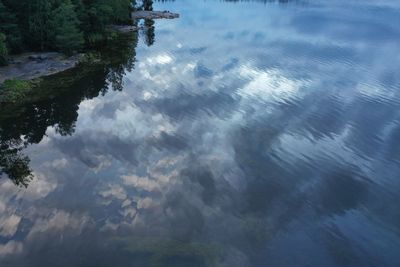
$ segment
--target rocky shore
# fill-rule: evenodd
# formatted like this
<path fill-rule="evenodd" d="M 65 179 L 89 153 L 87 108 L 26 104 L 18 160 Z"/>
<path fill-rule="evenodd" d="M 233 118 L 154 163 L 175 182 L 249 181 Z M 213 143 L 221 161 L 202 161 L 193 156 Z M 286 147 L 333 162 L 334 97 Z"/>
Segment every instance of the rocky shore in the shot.
<path fill-rule="evenodd" d="M 12 56 L 8 66 L 0 67 L 0 85 L 6 80 L 18 79 L 19 80 L 29 80 L 58 73 L 74 67 L 79 63 L 83 56 L 83 54 L 75 55 L 71 57 L 67 57 L 61 53 L 53 52 L 45 52 L 41 53 L 28 53 Z M 174 13 L 167 11 L 136 11 L 132 13 L 132 19 L 136 20 L 145 19 L 172 19 L 179 18 L 179 14 Z M 128 25 L 112 25 L 111 28 L 120 32 L 127 33 L 137 31 L 140 27 Z"/>
<path fill-rule="evenodd" d="M 131 14 L 132 19 L 172 19 L 179 18 L 179 14 L 170 12 L 168 11 L 136 11 Z"/>
<path fill-rule="evenodd" d="M 29 80 L 44 76 L 50 75 L 67 70 L 76 66 L 82 58 L 84 56 L 82 54 L 78 54 L 70 57 L 66 57 L 66 56 L 60 53 L 54 52 L 45 52 L 41 53 L 25 53 L 20 55 L 12 56 L 10 60 L 10 65 L 0 68 L 0 84 L 9 79 Z"/>

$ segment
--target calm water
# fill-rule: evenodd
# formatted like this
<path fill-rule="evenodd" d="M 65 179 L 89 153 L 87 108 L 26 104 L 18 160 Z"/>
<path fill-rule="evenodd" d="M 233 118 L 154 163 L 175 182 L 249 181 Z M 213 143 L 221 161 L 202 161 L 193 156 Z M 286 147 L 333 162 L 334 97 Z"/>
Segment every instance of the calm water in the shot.
<path fill-rule="evenodd" d="M 400 4 L 398 0 L 272 1 L 177 1 L 155 3 L 154 9 L 180 12 L 179 20 L 146 21 L 147 29 L 123 38 L 101 54 L 101 62 L 46 79 L 27 102 L 0 108 L 0 164 L 4 171 L 0 183 L 0 266 L 238 266 L 400 266 Z"/>

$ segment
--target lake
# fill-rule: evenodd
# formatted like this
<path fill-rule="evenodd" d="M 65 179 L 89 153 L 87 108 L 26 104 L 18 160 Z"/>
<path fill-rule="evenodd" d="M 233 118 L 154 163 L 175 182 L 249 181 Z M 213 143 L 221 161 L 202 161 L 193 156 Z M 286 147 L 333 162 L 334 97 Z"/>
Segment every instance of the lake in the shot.
<path fill-rule="evenodd" d="M 42 80 L 30 97 L 21 103 L 0 107 L 0 165 L 3 171 L 0 181 L 0 266 L 230 266 L 400 266 L 400 2 L 395 0 L 206 1 L 177 0 L 154 2 L 154 10 L 168 10 L 181 14 L 177 20 L 141 21 L 142 29 L 119 38 L 96 55 L 100 60 Z"/>

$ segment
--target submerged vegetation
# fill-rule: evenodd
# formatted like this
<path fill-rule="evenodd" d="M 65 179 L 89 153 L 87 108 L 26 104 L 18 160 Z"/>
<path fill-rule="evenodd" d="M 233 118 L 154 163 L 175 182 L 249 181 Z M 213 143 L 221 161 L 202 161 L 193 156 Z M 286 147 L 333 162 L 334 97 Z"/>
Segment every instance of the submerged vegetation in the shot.
<path fill-rule="evenodd" d="M 217 266 L 218 256 L 221 255 L 222 251 L 221 247 L 215 244 L 192 242 L 185 242 L 171 239 L 140 237 L 142 238 L 130 237 L 126 237 L 122 238 L 113 238 L 117 243 L 121 243 L 124 250 L 137 258 L 143 258 L 143 262 L 148 266 L 154 267 L 169 266 L 169 263 L 174 262 L 174 266 Z"/>

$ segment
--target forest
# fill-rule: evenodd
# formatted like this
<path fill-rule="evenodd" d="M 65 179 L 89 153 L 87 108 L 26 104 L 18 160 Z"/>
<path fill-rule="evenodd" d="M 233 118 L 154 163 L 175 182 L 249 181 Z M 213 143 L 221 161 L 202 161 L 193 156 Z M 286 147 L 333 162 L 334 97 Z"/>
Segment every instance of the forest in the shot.
<path fill-rule="evenodd" d="M 26 51 L 58 51 L 70 55 L 85 48 L 92 47 L 101 43 L 110 38 L 111 33 L 108 26 L 114 24 L 131 24 L 130 15 L 136 4 L 136 0 L 17 0 L 0 0 L 0 65 L 7 65 L 8 59 L 8 55 L 20 53 Z"/>

